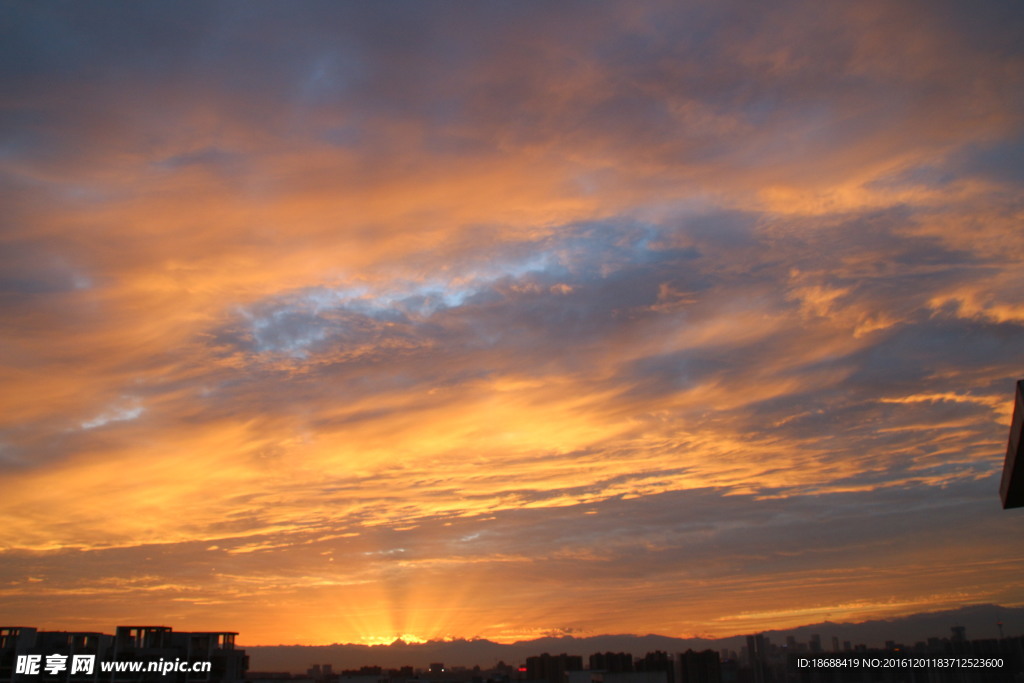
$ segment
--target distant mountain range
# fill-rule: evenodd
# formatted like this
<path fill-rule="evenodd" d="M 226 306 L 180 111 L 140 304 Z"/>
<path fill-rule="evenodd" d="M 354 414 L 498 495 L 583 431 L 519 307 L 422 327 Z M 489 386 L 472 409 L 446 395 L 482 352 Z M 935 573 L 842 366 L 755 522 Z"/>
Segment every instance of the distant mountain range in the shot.
<path fill-rule="evenodd" d="M 570 636 L 544 638 L 507 644 L 502 644 L 482 639 L 439 641 L 414 644 L 399 641 L 388 645 L 335 644 L 324 646 L 244 646 L 250 657 L 250 670 L 304 672 L 314 664 L 332 664 L 335 671 L 371 665 L 393 668 L 404 666 L 425 667 L 431 662 L 442 662 L 449 666 L 480 666 L 486 670 L 500 661 L 519 665 L 528 657 L 546 652 L 576 654 L 585 658 L 596 652 L 629 652 L 638 657 L 656 650 L 673 653 L 693 649 L 738 650 L 746 644 L 744 635 L 718 639 L 685 639 L 654 635 L 600 635 L 582 638 Z M 785 644 L 787 636 L 794 636 L 797 642 L 808 642 L 812 635 L 818 634 L 825 650 L 831 651 L 833 636 L 840 641 L 879 647 L 888 639 L 911 646 L 930 637 L 949 638 L 953 626 L 965 626 L 967 639 L 997 638 L 999 634 L 997 623 L 1001 622 L 1005 636 L 1024 635 L 1024 608 L 1013 608 L 994 605 L 978 605 L 947 611 L 922 613 L 896 619 L 851 623 L 826 622 L 789 629 L 764 632 L 773 643 Z"/>

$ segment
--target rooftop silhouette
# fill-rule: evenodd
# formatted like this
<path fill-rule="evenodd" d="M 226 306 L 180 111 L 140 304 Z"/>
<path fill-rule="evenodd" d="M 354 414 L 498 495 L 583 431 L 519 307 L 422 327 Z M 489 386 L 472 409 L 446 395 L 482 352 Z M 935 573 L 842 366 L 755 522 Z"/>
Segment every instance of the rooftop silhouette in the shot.
<path fill-rule="evenodd" d="M 1015 508 L 1024 506 L 1024 453 L 1024 441 L 1021 437 L 1024 426 L 1024 380 L 1020 380 L 1016 383 L 1015 402 L 1001 484 L 1000 492 L 1004 509 Z"/>

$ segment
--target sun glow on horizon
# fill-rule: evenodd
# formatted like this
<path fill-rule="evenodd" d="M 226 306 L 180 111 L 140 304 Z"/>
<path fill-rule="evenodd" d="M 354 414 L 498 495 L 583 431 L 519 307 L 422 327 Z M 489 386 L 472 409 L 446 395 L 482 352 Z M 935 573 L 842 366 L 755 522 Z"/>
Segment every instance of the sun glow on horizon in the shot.
<path fill-rule="evenodd" d="M 422 638 L 417 635 L 406 633 L 391 636 L 371 635 L 363 636 L 360 641 L 360 644 L 369 645 L 388 645 L 405 643 L 406 644 L 422 644 L 427 642 L 431 639 Z"/>

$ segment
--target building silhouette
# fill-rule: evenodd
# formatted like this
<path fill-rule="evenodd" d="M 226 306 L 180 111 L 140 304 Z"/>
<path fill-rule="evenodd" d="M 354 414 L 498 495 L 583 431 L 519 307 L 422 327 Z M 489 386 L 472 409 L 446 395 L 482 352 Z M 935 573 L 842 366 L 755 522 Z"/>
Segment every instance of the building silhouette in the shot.
<path fill-rule="evenodd" d="M 720 656 L 718 652 L 710 649 L 699 652 L 689 649 L 684 653 L 679 654 L 679 661 L 680 683 L 722 683 L 722 669 Z"/>
<path fill-rule="evenodd" d="M 768 638 L 762 634 L 748 635 L 746 639 L 747 643 L 746 651 L 747 655 L 747 663 L 750 670 L 750 683 L 767 683 L 770 679 L 768 661 L 768 650 L 770 643 Z"/>
<path fill-rule="evenodd" d="M 617 653 L 609 652 L 590 654 L 589 661 L 589 670 L 594 671 L 603 671 L 613 673 L 631 672 L 634 670 L 633 661 L 633 656 L 629 653 L 621 652 Z"/>
<path fill-rule="evenodd" d="M 562 654 L 558 655 L 551 655 L 546 652 L 541 655 L 527 658 L 526 662 L 527 678 L 532 681 L 546 681 L 550 683 L 565 683 L 567 679 L 567 673 L 571 671 L 583 671 L 582 656 Z"/>
<path fill-rule="evenodd" d="M 114 635 L 92 632 L 40 631 L 32 627 L 0 627 L 0 683 L 115 682 L 128 683 L 158 681 L 162 683 L 236 683 L 244 680 L 248 665 L 248 658 L 244 650 L 236 649 L 234 643 L 236 632 L 176 632 L 166 626 L 118 626 Z M 92 658 L 91 671 L 73 670 L 73 657 Z M 41 667 L 39 672 L 18 671 L 19 659 L 23 665 L 32 657 Z M 41 668 L 52 661 L 55 667 L 50 673 Z M 132 663 L 138 663 L 141 670 L 131 671 Z M 149 670 L 151 662 L 158 668 Z M 193 669 L 194 662 L 203 664 Z"/>

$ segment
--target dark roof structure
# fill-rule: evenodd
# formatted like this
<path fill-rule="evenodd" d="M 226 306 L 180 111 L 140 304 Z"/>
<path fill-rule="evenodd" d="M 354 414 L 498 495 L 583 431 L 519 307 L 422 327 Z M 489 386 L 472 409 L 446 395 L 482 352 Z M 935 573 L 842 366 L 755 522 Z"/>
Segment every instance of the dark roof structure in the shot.
<path fill-rule="evenodd" d="M 1024 379 L 1016 382 L 1015 402 L 1006 456 L 1000 489 L 1000 493 L 1004 509 L 1024 507 L 1024 439 L 1022 439 L 1022 427 L 1024 427 Z"/>

